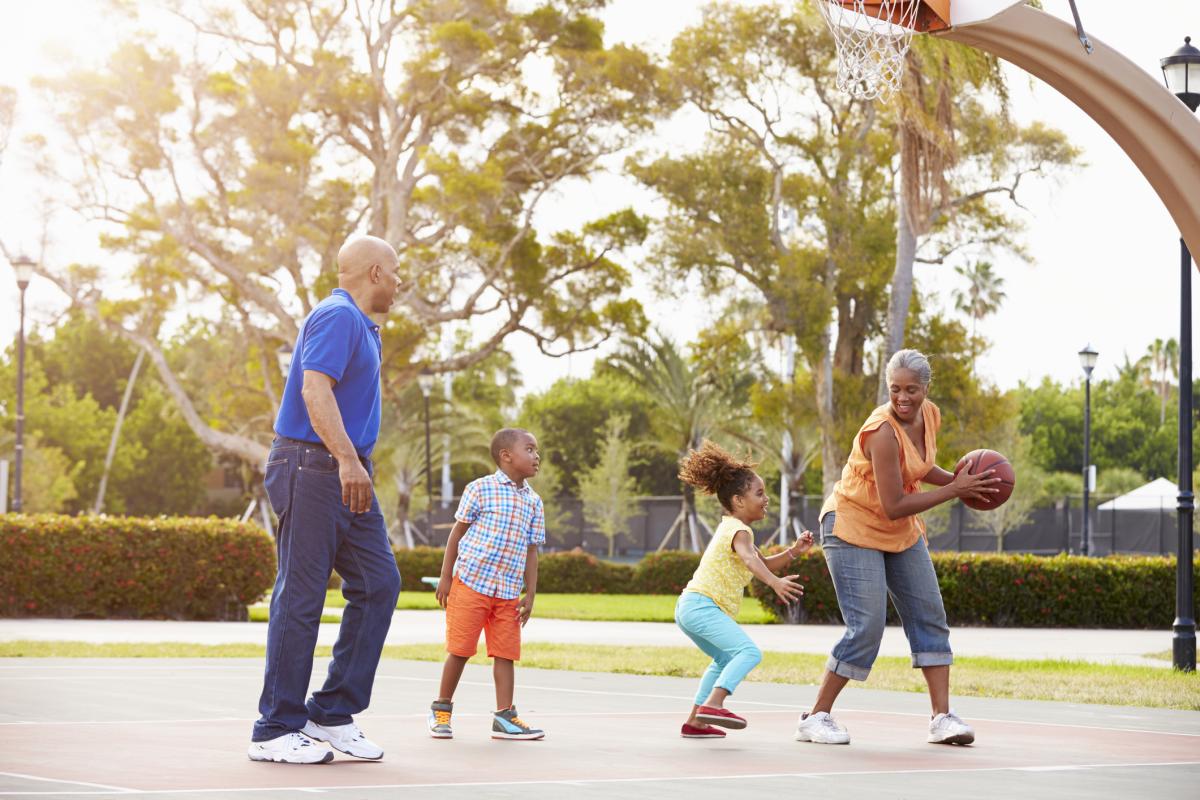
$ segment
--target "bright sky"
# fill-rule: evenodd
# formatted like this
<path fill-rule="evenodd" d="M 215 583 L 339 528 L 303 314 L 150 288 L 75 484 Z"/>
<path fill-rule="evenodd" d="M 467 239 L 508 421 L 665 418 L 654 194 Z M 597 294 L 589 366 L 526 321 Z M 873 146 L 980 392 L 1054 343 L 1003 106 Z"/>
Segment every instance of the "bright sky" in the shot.
<path fill-rule="evenodd" d="M 1004 277 L 1007 300 L 1000 311 L 980 326 L 995 346 L 980 365 L 1002 388 L 1046 375 L 1073 382 L 1080 374 L 1076 352 L 1088 341 L 1100 352 L 1099 377 L 1111 375 L 1126 353 L 1137 359 L 1153 339 L 1178 336 L 1178 235 L 1174 224 L 1147 182 L 1101 128 L 1056 91 L 1009 66 L 1014 116 L 1024 124 L 1038 119 L 1062 130 L 1082 149 L 1087 166 L 1066 176 L 1058 185 L 1038 184 L 1023 192 L 1027 226 L 1026 243 L 1034 264 L 996 258 L 997 271 Z M 19 139 L 45 124 L 44 108 L 29 83 L 35 75 L 56 73 L 69 61 L 98 62 L 113 43 L 104 2 L 0 0 L 0 82 L 19 89 L 18 129 L 0 172 L 0 237 L 11 246 L 35 250 L 39 235 L 35 202 L 38 189 L 29 164 L 23 162 Z M 1193 0 L 1155 0 L 1153 14 L 1131 14 L 1143 3 L 1078 0 L 1086 30 L 1161 79 L 1157 60 L 1181 46 L 1185 34 L 1200 38 L 1200 5 Z M 605 15 L 610 40 L 633 42 L 662 52 L 679 29 L 698 21 L 702 0 L 614 0 Z M 540 222 L 554 228 L 630 204 L 648 212 L 656 209 L 652 197 L 618 174 L 563 193 Z M 635 284 L 652 320 L 686 342 L 708 315 L 697 312 L 699 298 L 653 299 L 645 277 Z M 594 355 L 555 360 L 546 359 L 525 343 L 513 339 L 509 345 L 526 375 L 526 388 L 539 389 L 563 374 L 587 375 Z M 94 230 L 65 214 L 58 219 L 48 253 L 52 263 L 100 259 Z M 31 321 L 37 325 L 50 323 L 64 306 L 61 296 L 41 279 L 28 292 Z M 0 265 L 0 341 L 15 336 L 17 291 L 8 268 Z M 948 268 L 918 265 L 917 276 L 927 290 L 933 285 L 946 308 L 958 279 Z M 685 146 L 698 143 L 699 129 L 684 118 L 664 127 L 663 140 Z M 1065 19 L 1071 18 L 1067 0 L 1045 0 L 1046 10 Z"/>

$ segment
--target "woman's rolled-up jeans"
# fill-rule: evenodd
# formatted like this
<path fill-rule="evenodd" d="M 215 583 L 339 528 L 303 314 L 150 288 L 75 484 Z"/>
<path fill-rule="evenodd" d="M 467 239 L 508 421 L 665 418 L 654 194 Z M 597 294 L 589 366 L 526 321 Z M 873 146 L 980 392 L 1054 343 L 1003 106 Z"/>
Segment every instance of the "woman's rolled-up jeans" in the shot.
<path fill-rule="evenodd" d="M 761 662 L 762 653 L 740 626 L 710 598 L 697 592 L 684 591 L 678 599 L 675 611 L 675 620 L 684 633 L 713 660 L 702 677 L 695 699 L 695 705 L 703 705 L 714 687 L 722 688 L 731 694 L 750 671 Z"/>
<path fill-rule="evenodd" d="M 911 650 L 913 668 L 953 664 L 947 621 L 937 578 L 924 539 L 920 538 L 908 549 L 895 553 L 855 546 L 833 535 L 835 512 L 830 512 L 821 521 L 821 545 L 829 568 L 846 631 L 834 648 L 826 666 L 829 671 L 849 679 L 866 680 L 878 654 L 886 623 L 887 601 L 889 595 L 899 614 Z"/>

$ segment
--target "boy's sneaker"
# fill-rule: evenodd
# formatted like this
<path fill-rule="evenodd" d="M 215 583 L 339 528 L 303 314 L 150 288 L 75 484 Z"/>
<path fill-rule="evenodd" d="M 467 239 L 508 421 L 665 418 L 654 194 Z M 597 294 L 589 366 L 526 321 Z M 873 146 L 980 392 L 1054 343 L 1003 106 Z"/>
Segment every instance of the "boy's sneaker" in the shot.
<path fill-rule="evenodd" d="M 507 709 L 494 712 L 492 738 L 499 739 L 533 740 L 543 738 L 545 734 L 543 730 L 532 728 L 522 721 L 514 705 Z"/>
<path fill-rule="evenodd" d="M 949 713 L 936 715 L 931 721 L 929 728 L 928 742 L 933 743 L 968 745 L 973 743 L 975 736 L 973 729 L 951 711 Z"/>
<path fill-rule="evenodd" d="M 744 729 L 747 725 L 747 721 L 743 718 L 726 709 L 706 706 L 700 706 L 695 716 L 698 721 L 708 724 L 733 729 Z"/>
<path fill-rule="evenodd" d="M 383 749 L 366 738 L 356 724 L 352 723 L 336 726 L 324 726 L 309 720 L 302 730 L 303 734 L 311 739 L 326 742 L 339 751 L 354 757 L 370 760 L 380 760 L 384 754 Z"/>
<path fill-rule="evenodd" d="M 849 744 L 850 738 L 847 730 L 838 723 L 826 712 L 818 712 L 812 715 L 806 712 L 801 714 L 796 732 L 794 737 L 797 741 L 827 744 Z"/>
<path fill-rule="evenodd" d="M 333 752 L 302 733 L 292 732 L 270 740 L 259 742 L 251 742 L 248 749 L 248 757 L 253 761 L 305 764 L 315 764 L 326 763 L 334 759 Z"/>
<path fill-rule="evenodd" d="M 434 701 L 431 705 L 428 717 L 428 726 L 430 734 L 433 738 L 444 739 L 449 739 L 453 738 L 451 723 L 451 717 L 454 703 Z"/>
<path fill-rule="evenodd" d="M 701 727 L 695 726 L 684 723 L 681 728 L 681 734 L 682 738 L 698 739 L 725 739 L 726 733 L 719 728 L 710 725 Z"/>

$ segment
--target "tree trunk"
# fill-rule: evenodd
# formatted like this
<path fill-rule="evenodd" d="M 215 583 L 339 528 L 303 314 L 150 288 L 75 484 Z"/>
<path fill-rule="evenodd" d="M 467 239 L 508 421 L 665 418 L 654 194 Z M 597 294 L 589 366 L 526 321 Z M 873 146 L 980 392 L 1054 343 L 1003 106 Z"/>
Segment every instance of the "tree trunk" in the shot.
<path fill-rule="evenodd" d="M 912 227 L 903 191 L 897 195 L 898 207 L 896 259 L 890 292 L 887 318 L 877 393 L 877 401 L 880 405 L 888 400 L 886 365 L 892 354 L 903 348 L 905 328 L 909 310 L 914 281 L 913 274 L 917 245 L 917 238 Z"/>
<path fill-rule="evenodd" d="M 838 445 L 836 439 L 836 420 L 834 415 L 833 394 L 833 359 L 829 349 L 829 337 L 826 333 L 822 338 L 822 354 L 817 364 L 809 364 L 814 376 L 817 410 L 821 441 L 823 492 L 828 497 L 840 475 L 842 464 Z"/>
<path fill-rule="evenodd" d="M 92 514 L 100 514 L 103 509 L 108 479 L 118 442 L 120 433 L 128 408 L 134 386 L 146 351 L 139 349 L 130 373 L 122 398 L 106 455 L 104 466 L 95 502 L 92 510 Z"/>

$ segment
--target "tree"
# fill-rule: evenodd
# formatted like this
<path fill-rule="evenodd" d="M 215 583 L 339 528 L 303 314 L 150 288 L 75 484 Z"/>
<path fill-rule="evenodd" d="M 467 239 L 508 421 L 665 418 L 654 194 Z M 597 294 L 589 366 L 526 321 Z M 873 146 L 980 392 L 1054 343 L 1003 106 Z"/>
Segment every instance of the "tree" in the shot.
<path fill-rule="evenodd" d="M 690 450 L 698 449 L 705 438 L 711 438 L 716 431 L 737 434 L 749 417 L 747 409 L 736 402 L 736 389 L 714 371 L 696 368 L 671 339 L 659 332 L 646 340 L 628 340 L 604 362 L 606 367 L 625 378 L 648 398 L 654 410 L 651 429 L 653 438 L 645 443 L 649 448 L 668 455 L 676 462 Z M 706 527 L 697 515 L 694 488 L 685 484 L 680 513 L 658 546 L 660 550 L 678 529 L 681 546 L 686 532 L 691 549 L 698 551 L 701 547 L 700 529 Z"/>
<path fill-rule="evenodd" d="M 197 30 L 190 55 L 135 38 L 120 42 L 101 71 L 79 70 L 43 81 L 73 158 L 73 205 L 86 219 L 106 224 L 105 247 L 133 261 L 127 286 L 145 298 L 134 304 L 112 300 L 98 288 L 114 281 L 108 268 L 47 269 L 46 273 L 83 310 L 144 351 L 189 425 L 209 447 L 258 466 L 266 456 L 266 427 L 204 414 L 164 352 L 162 322 L 169 314 L 219 305 L 221 332 L 264 366 L 252 389 L 272 406 L 271 353 L 296 338 L 297 322 L 333 285 L 332 258 L 347 235 L 360 228 L 391 241 L 401 252 L 402 310 L 384 324 L 387 390 L 392 401 L 423 364 L 439 372 L 460 370 L 494 353 L 509 335 L 528 335 L 543 352 L 559 355 L 594 347 L 613 335 L 641 329 L 640 306 L 624 295 L 629 273 L 613 258 L 645 235 L 645 221 L 626 210 L 570 230 L 547 233 L 535 229 L 534 216 L 561 184 L 594 175 L 604 157 L 619 150 L 649 125 L 658 106 L 653 65 L 644 53 L 625 46 L 605 47 L 594 0 L 550 0 L 523 12 L 498 3 L 369 0 L 353 4 L 331 0 L 251 0 L 192 18 L 193 6 L 178 3 L 177 12 Z M 446 326 L 465 323 L 484 331 L 471 347 L 441 359 L 432 356 Z"/>
<path fill-rule="evenodd" d="M 1005 280 L 994 273 L 991 263 L 981 261 L 965 266 L 955 267 L 955 272 L 967 280 L 967 288 L 954 290 L 955 305 L 956 309 L 966 314 L 971 320 L 971 340 L 976 341 L 978 322 L 998 310 L 1006 295 L 1002 288 Z M 976 359 L 972 352 L 972 371 Z"/>
<path fill-rule="evenodd" d="M 866 341 L 877 330 L 893 255 L 895 229 L 891 167 L 893 144 L 874 104 L 855 100 L 834 90 L 835 52 L 826 30 L 806 3 L 785 7 L 708 5 L 701 24 L 680 34 L 672 44 L 668 84 L 675 95 L 705 116 L 710 132 L 702 152 L 631 160 L 629 170 L 666 200 L 671 208 L 658 234 L 659 259 L 674 276 L 697 274 L 710 294 L 731 287 L 755 292 L 765 306 L 770 330 L 794 337 L 812 380 L 825 489 L 832 486 L 843 462 L 845 442 L 838 437 L 834 398 L 835 374 L 861 376 Z"/>
<path fill-rule="evenodd" d="M 678 492 L 676 452 L 641 444 L 655 439 L 654 418 L 658 410 L 649 396 L 636 385 L 599 363 L 593 375 L 582 379 L 564 378 L 558 380 L 543 392 L 525 395 L 516 424 L 531 431 L 538 439 L 542 455 L 542 471 L 550 466 L 558 473 L 559 491 L 564 496 L 578 496 L 580 475 L 599 461 L 606 422 L 610 417 L 621 416 L 628 420 L 627 437 L 637 444 L 632 454 L 630 469 L 640 493 L 648 495 L 666 495 Z"/>
<path fill-rule="evenodd" d="M 580 491 L 585 519 L 608 540 L 608 557 L 613 558 L 617 536 L 628 532 L 628 520 L 636 515 L 634 479 L 629 475 L 630 445 L 625 438 L 628 419 L 614 415 L 607 422 L 599 461 L 580 477 Z"/>
<path fill-rule="evenodd" d="M 1029 176 L 1046 176 L 1076 161 L 1080 152 L 1069 144 L 1064 134 L 1039 123 L 1021 128 L 1009 118 L 1007 89 L 998 58 L 970 47 L 930 37 L 917 37 L 908 53 L 900 90 L 892 104 L 898 151 L 897 212 L 895 265 L 890 288 L 881 364 L 904 345 L 904 332 L 914 284 L 914 263 L 943 263 L 963 249 L 1022 251 L 1017 235 L 1022 228 L 995 200 L 1004 197 L 1018 207 L 1017 191 Z M 879 369 L 877 399 L 881 404 L 887 397 L 885 369 Z"/>
<path fill-rule="evenodd" d="M 1148 380 L 1153 383 L 1160 399 L 1160 425 L 1165 424 L 1167 402 L 1171 392 L 1169 380 L 1177 378 L 1179 363 L 1179 349 L 1177 339 L 1171 338 L 1165 341 L 1156 338 L 1149 347 L 1146 354 L 1141 361 L 1148 368 L 1146 372 Z"/>
<path fill-rule="evenodd" d="M 972 323 L 971 334 L 973 340 L 977 335 L 977 326 L 978 322 L 998 310 L 1006 295 L 1002 288 L 1005 280 L 994 273 L 992 265 L 988 262 L 976 262 L 970 265 L 955 267 L 955 272 L 967 280 L 967 288 L 954 290 L 955 308 L 969 317 Z"/>
<path fill-rule="evenodd" d="M 995 537 L 997 552 L 1002 552 L 1005 535 L 1025 524 L 1031 512 L 1042 499 L 1045 474 L 1032 460 L 1030 443 L 1027 438 L 1019 435 L 1015 421 L 1006 426 L 1006 436 L 1001 440 L 999 449 L 1008 459 L 1013 468 L 1016 479 L 1012 494 L 1006 502 L 997 508 L 985 511 L 972 511 L 971 516 Z"/>

